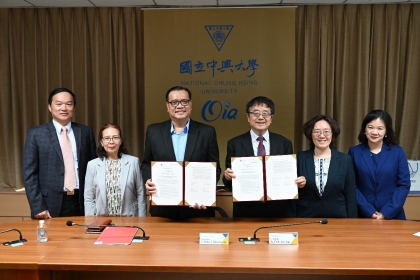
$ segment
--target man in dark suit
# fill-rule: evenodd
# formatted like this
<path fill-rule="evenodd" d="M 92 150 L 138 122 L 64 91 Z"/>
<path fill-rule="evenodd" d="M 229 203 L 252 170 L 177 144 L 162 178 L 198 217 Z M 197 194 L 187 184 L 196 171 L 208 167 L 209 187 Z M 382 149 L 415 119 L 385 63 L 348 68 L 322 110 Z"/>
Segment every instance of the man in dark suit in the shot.
<path fill-rule="evenodd" d="M 293 153 L 292 142 L 281 135 L 268 131 L 269 126 L 271 125 L 275 110 L 274 104 L 272 100 L 263 96 L 259 96 L 254 98 L 246 104 L 247 119 L 251 127 L 251 130 L 228 141 L 226 160 L 225 162 L 226 168 L 223 179 L 226 188 L 232 190 L 232 178 L 236 178 L 234 172 L 231 168 L 231 157 L 249 157 L 258 155 L 259 142 L 258 137 L 262 136 L 265 151 L 265 155 L 284 155 Z M 293 201 L 285 200 L 275 200 L 277 201 L 260 202 L 256 201 L 236 202 L 233 205 L 233 217 L 258 217 L 262 218 L 295 217 L 295 205 Z M 300 177 L 295 180 L 299 187 L 303 187 L 306 181 L 304 177 Z"/>
<path fill-rule="evenodd" d="M 217 162 L 217 167 L 216 184 L 219 179 L 220 175 L 219 153 L 215 128 L 192 120 L 190 117 L 192 109 L 192 96 L 190 90 L 179 85 L 168 90 L 166 94 L 166 104 L 170 119 L 164 122 L 149 125 L 147 129 L 146 136 L 144 157 L 141 167 L 143 178 L 146 182 L 146 188 L 150 195 L 156 193 L 156 186 L 151 180 L 151 161 L 179 161 L 202 162 Z M 214 208 L 196 204 L 192 207 L 172 206 L 151 206 L 150 211 L 151 215 L 176 219 L 182 219 L 207 216 L 214 216 Z"/>
<path fill-rule="evenodd" d="M 87 162 L 96 157 L 96 148 L 94 136 L 91 128 L 77 123 L 71 122 L 76 101 L 75 95 L 69 90 L 65 88 L 57 88 L 50 93 L 48 100 L 48 107 L 53 119 L 51 122 L 29 129 L 28 132 L 23 155 L 22 172 L 27 198 L 30 205 L 32 218 L 43 219 L 65 216 L 79 216 L 84 215 L 84 185 Z M 61 137 L 66 130 L 71 144 L 70 159 L 73 155 L 72 171 L 74 185 L 70 190 L 65 187 L 65 168 L 61 145 L 63 141 Z"/>

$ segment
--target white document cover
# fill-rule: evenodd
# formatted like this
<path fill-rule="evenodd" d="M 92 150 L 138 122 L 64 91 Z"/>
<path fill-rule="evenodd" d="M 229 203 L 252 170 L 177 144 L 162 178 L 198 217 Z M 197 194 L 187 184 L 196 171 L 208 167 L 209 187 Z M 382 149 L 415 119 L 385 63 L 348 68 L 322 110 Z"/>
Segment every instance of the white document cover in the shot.
<path fill-rule="evenodd" d="M 296 155 L 278 155 L 274 156 L 266 156 L 265 159 L 266 181 L 267 195 L 267 200 L 273 200 L 294 199 L 298 197 L 298 188 L 295 179 L 297 178 L 297 174 Z"/>
<path fill-rule="evenodd" d="M 236 178 L 232 178 L 232 187 L 233 201 L 264 201 L 264 189 L 263 166 L 262 157 L 232 157 L 231 162 L 231 167 L 235 174 Z"/>
<path fill-rule="evenodd" d="M 156 187 L 156 194 L 152 194 L 152 205 L 183 205 L 183 162 L 152 162 L 151 169 L 151 178 Z"/>
<path fill-rule="evenodd" d="M 185 205 L 193 205 L 196 203 L 199 205 L 212 206 L 216 205 L 216 162 L 185 162 Z"/>

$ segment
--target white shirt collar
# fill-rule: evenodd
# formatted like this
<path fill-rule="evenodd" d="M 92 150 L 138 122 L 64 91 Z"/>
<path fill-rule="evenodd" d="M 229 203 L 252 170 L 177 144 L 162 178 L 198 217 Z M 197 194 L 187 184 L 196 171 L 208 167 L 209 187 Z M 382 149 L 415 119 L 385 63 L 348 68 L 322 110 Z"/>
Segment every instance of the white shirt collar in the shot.
<path fill-rule="evenodd" d="M 61 134 L 62 128 L 63 126 L 57 122 L 57 121 L 53 119 L 52 121 L 55 128 L 58 134 Z M 65 125 L 67 129 L 67 133 L 70 133 L 71 129 L 71 122 L 69 122 L 69 123 Z"/>
<path fill-rule="evenodd" d="M 252 142 L 257 141 L 257 138 L 260 136 L 258 135 L 251 129 L 250 131 Z M 264 141 L 267 142 L 269 142 L 269 131 L 267 130 L 262 136 L 264 137 Z"/>

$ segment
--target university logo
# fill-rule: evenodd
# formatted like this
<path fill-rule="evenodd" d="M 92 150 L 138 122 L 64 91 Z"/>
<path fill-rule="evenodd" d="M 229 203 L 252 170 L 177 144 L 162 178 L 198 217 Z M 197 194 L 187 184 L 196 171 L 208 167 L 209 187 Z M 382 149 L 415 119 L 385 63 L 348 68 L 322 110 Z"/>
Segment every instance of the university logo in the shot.
<path fill-rule="evenodd" d="M 206 25 L 205 27 L 209 35 L 217 49 L 220 51 L 227 39 L 234 26 L 232 25 Z"/>

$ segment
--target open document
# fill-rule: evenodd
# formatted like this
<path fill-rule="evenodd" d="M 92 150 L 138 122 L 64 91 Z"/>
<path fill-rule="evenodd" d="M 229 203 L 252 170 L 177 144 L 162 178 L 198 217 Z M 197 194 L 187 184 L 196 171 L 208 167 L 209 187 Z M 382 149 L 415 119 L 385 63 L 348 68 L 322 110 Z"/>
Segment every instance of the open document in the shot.
<path fill-rule="evenodd" d="M 269 156 L 247 157 L 231 157 L 232 169 L 237 177 L 232 179 L 233 201 L 266 201 L 273 200 L 298 199 L 298 188 L 294 181 L 297 177 L 296 155 L 279 155 Z"/>
<path fill-rule="evenodd" d="M 152 162 L 152 180 L 156 186 L 156 194 L 152 195 L 152 205 L 172 205 L 187 206 L 196 204 L 208 206 L 216 206 L 216 162 Z"/>

